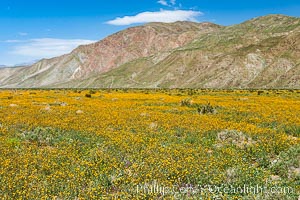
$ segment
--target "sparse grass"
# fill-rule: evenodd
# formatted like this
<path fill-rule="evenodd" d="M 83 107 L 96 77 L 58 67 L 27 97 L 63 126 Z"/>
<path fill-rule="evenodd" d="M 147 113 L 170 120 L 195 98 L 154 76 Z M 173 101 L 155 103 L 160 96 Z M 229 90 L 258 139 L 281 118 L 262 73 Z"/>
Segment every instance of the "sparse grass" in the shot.
<path fill-rule="evenodd" d="M 284 125 L 283 128 L 282 128 L 285 133 L 292 136 L 296 137 L 300 137 L 300 126 L 298 125 Z"/>

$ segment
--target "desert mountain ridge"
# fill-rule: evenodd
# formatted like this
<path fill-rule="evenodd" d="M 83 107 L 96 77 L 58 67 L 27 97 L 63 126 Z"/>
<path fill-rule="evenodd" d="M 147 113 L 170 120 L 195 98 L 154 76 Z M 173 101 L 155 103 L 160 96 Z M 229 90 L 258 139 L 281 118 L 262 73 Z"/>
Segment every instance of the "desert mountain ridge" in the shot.
<path fill-rule="evenodd" d="M 281 15 L 269 15 L 252 19 L 237 25 L 227 26 L 222 26 L 207 22 L 202 23 L 188 22 L 162 23 L 150 23 L 140 26 L 132 27 L 109 36 L 102 40 L 92 44 L 79 46 L 70 53 L 50 59 L 43 59 L 30 66 L 9 68 L 0 68 L 0 88 L 91 88 L 95 87 L 104 88 L 230 88 L 300 88 L 300 18 Z"/>

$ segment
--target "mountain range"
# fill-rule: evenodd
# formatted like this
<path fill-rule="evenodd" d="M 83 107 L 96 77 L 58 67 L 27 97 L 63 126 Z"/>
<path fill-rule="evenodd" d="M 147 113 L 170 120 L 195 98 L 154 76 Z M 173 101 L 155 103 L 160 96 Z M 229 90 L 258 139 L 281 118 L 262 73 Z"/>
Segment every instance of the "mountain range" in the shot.
<path fill-rule="evenodd" d="M 4 67 L 0 68 L 0 88 L 135 88 L 269 88 L 300 88 L 300 18 L 278 15 L 269 15 L 252 19 L 237 25 L 223 26 L 207 22 L 202 23 L 188 22 L 160 23 L 151 23 L 136 27 L 132 27 L 114 34 L 96 43 L 80 46 L 68 54 L 50 59 L 43 59 L 29 66 L 8 68 Z"/>

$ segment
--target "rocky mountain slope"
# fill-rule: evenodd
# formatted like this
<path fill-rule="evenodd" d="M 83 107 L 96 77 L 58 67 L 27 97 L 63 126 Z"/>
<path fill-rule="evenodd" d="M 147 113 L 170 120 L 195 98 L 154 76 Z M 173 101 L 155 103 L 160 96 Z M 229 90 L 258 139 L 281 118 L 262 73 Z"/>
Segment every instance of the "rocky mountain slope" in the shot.
<path fill-rule="evenodd" d="M 0 69 L 0 85 L 4 85 L 7 87 L 51 87 L 51 85 L 58 83 L 63 83 L 72 80 L 80 80 L 89 76 L 106 72 L 118 67 L 127 62 L 143 57 L 147 57 L 156 53 L 170 50 L 185 45 L 190 42 L 198 36 L 218 29 L 220 26 L 209 23 L 204 23 L 200 24 L 191 22 L 178 22 L 172 24 L 152 23 L 137 27 L 130 28 L 112 35 L 96 43 L 88 45 L 80 46 L 69 54 L 51 59 L 45 59 L 29 67 L 24 67 L 11 69 Z"/>
<path fill-rule="evenodd" d="M 168 88 L 193 88 L 197 87 L 206 88 L 300 88 L 300 19 L 281 15 L 271 15 L 253 19 L 237 25 L 224 27 L 209 23 L 176 22 L 171 24 L 159 23 L 153 23 L 128 29 L 115 34 L 97 43 L 79 47 L 70 54 L 47 60 L 43 60 L 29 67 L 7 69 L 0 69 L 0 86 L 5 87 L 118 87 L 151 88 L 163 87 Z"/>

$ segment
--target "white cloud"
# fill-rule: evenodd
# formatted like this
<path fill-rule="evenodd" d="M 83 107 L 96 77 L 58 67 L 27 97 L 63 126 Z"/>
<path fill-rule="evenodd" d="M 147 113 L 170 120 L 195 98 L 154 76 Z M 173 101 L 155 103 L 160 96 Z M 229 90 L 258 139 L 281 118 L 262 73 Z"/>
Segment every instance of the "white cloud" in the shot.
<path fill-rule="evenodd" d="M 164 6 L 167 6 L 172 7 L 176 5 L 176 0 L 170 0 L 169 2 L 166 0 L 160 0 L 156 2 Z"/>
<path fill-rule="evenodd" d="M 156 22 L 164 22 L 169 23 L 179 21 L 197 21 L 197 19 L 196 18 L 202 15 L 203 15 L 203 13 L 198 11 L 186 10 L 160 10 L 162 11 L 154 12 L 143 12 L 138 14 L 134 16 L 129 16 L 119 17 L 113 20 L 106 22 L 107 24 L 120 26 L 123 25 L 128 25 L 141 23 Z"/>
<path fill-rule="evenodd" d="M 5 41 L 8 42 L 23 43 L 17 45 L 13 47 L 13 49 L 10 53 L 15 55 L 32 57 L 38 59 L 45 58 L 49 58 L 61 55 L 68 53 L 78 46 L 80 45 L 89 44 L 97 41 L 78 39 L 68 40 L 64 39 L 46 38 L 42 38 L 38 39 L 34 39 L 21 41 L 20 40 L 16 41 L 12 40 Z"/>
<path fill-rule="evenodd" d="M 21 40 L 7 40 L 3 42 L 7 43 L 20 43 L 24 41 Z"/>
<path fill-rule="evenodd" d="M 18 34 L 21 36 L 27 36 L 29 34 L 25 32 L 19 32 Z"/>
<path fill-rule="evenodd" d="M 162 4 L 160 5 L 168 6 L 168 4 L 166 0 L 160 0 L 156 3 Z"/>

